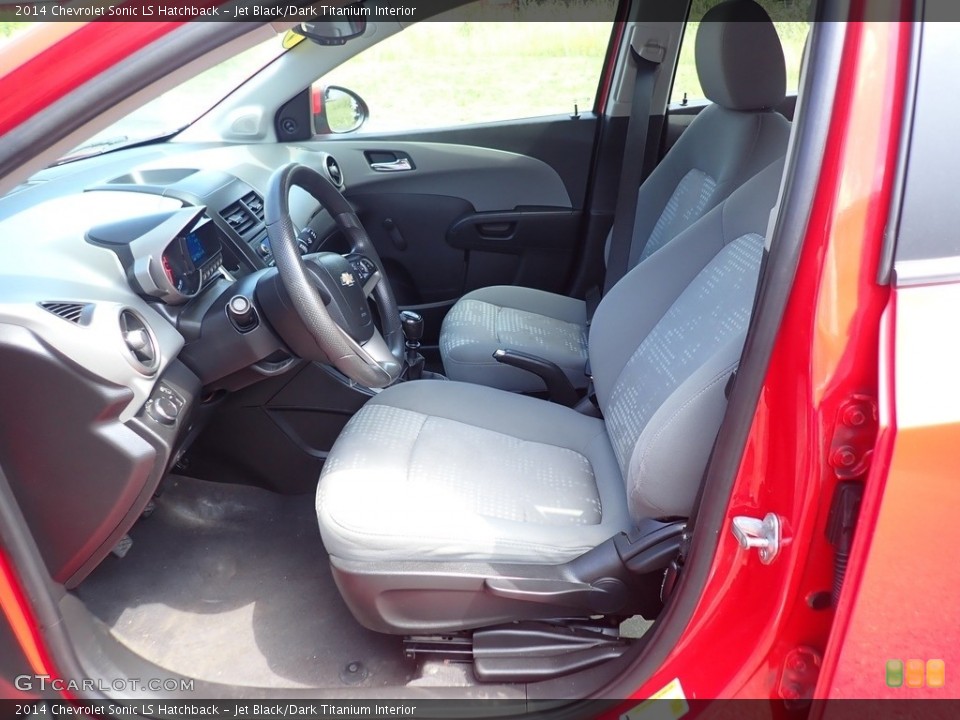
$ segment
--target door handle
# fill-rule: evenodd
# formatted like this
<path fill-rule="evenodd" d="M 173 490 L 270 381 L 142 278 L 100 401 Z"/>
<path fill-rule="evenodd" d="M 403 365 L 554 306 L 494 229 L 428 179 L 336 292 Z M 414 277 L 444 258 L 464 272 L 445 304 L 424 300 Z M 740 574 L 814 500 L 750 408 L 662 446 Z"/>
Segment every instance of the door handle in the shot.
<path fill-rule="evenodd" d="M 409 171 L 413 169 L 410 159 L 407 157 L 399 157 L 394 160 L 386 162 L 374 162 L 370 163 L 371 169 L 378 172 L 394 172 Z"/>
<path fill-rule="evenodd" d="M 516 222 L 503 221 L 505 222 L 491 222 L 477 223 L 476 228 L 479 235 L 484 238 L 491 239 L 509 239 L 514 236 L 517 226 Z"/>

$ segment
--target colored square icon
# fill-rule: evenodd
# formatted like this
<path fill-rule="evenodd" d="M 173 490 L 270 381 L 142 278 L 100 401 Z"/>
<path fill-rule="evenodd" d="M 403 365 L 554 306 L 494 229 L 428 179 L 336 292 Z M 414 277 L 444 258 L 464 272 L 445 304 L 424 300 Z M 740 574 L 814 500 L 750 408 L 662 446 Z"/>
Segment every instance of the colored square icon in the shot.
<path fill-rule="evenodd" d="M 902 687 L 904 679 L 904 671 L 903 662 L 898 659 L 892 659 L 887 661 L 886 666 L 886 683 L 888 687 Z"/>
<path fill-rule="evenodd" d="M 924 686 L 925 664 L 923 660 L 917 659 L 907 659 L 905 666 L 905 672 L 906 686 L 910 688 L 921 688 Z"/>
<path fill-rule="evenodd" d="M 927 661 L 926 666 L 926 683 L 928 688 L 942 688 L 945 684 L 945 662 L 940 659 L 932 659 Z"/>

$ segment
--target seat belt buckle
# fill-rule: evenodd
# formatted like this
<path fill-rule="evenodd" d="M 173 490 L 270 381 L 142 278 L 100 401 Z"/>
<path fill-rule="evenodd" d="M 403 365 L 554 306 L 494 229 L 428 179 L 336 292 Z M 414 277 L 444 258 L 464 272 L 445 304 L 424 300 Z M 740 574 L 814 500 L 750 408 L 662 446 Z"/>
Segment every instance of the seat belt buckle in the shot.
<path fill-rule="evenodd" d="M 586 316 L 586 326 L 588 327 L 592 324 L 592 320 L 596 310 L 599 305 L 602 298 L 602 294 L 600 288 L 597 286 L 592 286 L 585 294 Z"/>
<path fill-rule="evenodd" d="M 584 367 L 584 373 L 588 380 L 585 396 L 595 408 L 599 409 L 599 403 L 597 399 L 590 361 L 588 357 Z"/>
<path fill-rule="evenodd" d="M 586 396 L 590 403 L 598 410 L 600 410 L 599 401 L 598 401 L 594 385 L 592 378 L 591 379 L 586 390 Z"/>
<path fill-rule="evenodd" d="M 670 563 L 665 571 L 663 581 L 661 587 L 660 598 L 663 603 L 670 597 L 674 590 L 684 566 L 686 558 L 689 552 L 692 539 L 692 533 L 689 527 L 685 527 L 681 535 L 679 549 L 677 555 Z"/>
<path fill-rule="evenodd" d="M 660 593 L 660 597 L 661 603 L 665 603 L 673 593 L 680 575 L 682 566 L 675 558 L 668 566 L 665 571 Z"/>

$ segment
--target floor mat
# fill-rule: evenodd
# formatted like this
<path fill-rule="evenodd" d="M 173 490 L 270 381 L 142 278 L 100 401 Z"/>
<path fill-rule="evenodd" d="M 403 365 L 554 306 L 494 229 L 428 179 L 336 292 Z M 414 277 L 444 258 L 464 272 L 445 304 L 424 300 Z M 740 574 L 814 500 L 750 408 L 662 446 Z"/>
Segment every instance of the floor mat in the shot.
<path fill-rule="evenodd" d="M 109 556 L 78 589 L 78 595 L 124 645 L 158 665 L 190 677 L 229 684 L 268 687 L 326 687 L 405 685 L 412 677 L 414 668 L 403 656 L 400 638 L 373 633 L 361 627 L 346 609 L 332 578 L 317 526 L 313 496 L 283 496 L 257 488 L 213 483 L 190 478 L 170 477 L 152 515 L 137 524 L 131 534 L 134 544 L 124 559 Z"/>

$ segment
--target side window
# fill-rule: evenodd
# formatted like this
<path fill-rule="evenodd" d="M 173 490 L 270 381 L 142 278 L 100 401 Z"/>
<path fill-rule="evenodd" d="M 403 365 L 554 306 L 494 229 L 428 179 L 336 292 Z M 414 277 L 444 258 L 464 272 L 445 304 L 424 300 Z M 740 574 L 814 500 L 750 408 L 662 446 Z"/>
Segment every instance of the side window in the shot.
<path fill-rule="evenodd" d="M 781 0 L 757 0 L 767 11 L 774 23 L 784 51 L 787 75 L 787 95 L 797 94 L 803 50 L 810 26 L 808 19 L 810 0 L 798 0 L 786 3 Z M 695 50 L 696 34 L 700 25 L 699 20 L 707 10 L 722 0 L 693 0 L 688 23 L 684 32 L 670 100 L 670 104 L 682 104 L 686 96 L 687 102 L 696 102 L 705 100 L 698 78 L 695 62 Z"/>
<path fill-rule="evenodd" d="M 592 111 L 612 28 L 612 22 L 500 22 L 486 20 L 471 22 L 420 22 L 360 53 L 313 84 L 314 96 L 331 86 L 347 88 L 365 101 L 370 117 L 358 132 L 365 133 L 427 129 L 562 114 L 572 115 L 575 110 Z"/>

